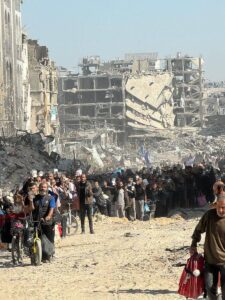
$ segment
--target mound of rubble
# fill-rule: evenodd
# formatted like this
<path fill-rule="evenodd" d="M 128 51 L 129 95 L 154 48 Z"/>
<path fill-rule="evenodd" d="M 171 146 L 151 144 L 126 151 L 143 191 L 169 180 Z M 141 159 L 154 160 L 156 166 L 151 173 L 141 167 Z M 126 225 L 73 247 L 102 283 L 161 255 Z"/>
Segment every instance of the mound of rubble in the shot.
<path fill-rule="evenodd" d="M 54 168 L 56 164 L 56 161 L 58 158 L 56 153 L 52 153 L 50 156 L 45 150 L 45 145 L 52 141 L 52 137 L 44 137 L 39 133 L 31 135 L 32 134 L 23 134 L 23 135 L 11 138 L 1 138 L 0 143 L 0 188 L 4 191 L 8 191 L 13 190 L 25 180 L 29 176 L 32 169 L 40 170 L 44 171 L 48 171 Z"/>

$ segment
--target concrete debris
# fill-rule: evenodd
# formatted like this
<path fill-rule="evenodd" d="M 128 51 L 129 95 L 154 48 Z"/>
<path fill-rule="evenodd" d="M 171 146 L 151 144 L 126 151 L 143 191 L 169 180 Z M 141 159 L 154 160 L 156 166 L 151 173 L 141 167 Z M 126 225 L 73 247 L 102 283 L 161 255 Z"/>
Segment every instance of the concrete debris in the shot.
<path fill-rule="evenodd" d="M 25 133 L 16 137 L 0 139 L 1 150 L 0 151 L 0 167 L 1 171 L 0 178 L 0 188 L 5 192 L 13 190 L 20 184 L 22 184 L 25 179 L 30 176 L 32 170 L 45 171 L 53 170 L 56 164 L 55 160 L 48 153 L 45 149 L 46 144 L 53 140 L 51 137 L 45 137 L 40 133 L 31 134 Z"/>

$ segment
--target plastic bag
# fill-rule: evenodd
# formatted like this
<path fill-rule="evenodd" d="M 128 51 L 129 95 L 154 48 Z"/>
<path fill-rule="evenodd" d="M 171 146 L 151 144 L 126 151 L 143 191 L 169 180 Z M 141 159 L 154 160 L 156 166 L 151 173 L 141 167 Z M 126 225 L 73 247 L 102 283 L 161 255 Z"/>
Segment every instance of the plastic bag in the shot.
<path fill-rule="evenodd" d="M 203 273 L 204 269 L 204 260 L 203 256 L 197 253 L 194 253 L 187 261 L 187 263 L 183 271 L 180 279 L 178 292 L 179 294 L 188 298 L 196 299 L 201 295 L 204 293 L 204 277 Z M 199 276 L 195 276 L 194 273 L 195 275 L 196 270 L 199 270 Z"/>
<path fill-rule="evenodd" d="M 144 212 L 150 212 L 150 209 L 147 203 L 144 205 Z"/>

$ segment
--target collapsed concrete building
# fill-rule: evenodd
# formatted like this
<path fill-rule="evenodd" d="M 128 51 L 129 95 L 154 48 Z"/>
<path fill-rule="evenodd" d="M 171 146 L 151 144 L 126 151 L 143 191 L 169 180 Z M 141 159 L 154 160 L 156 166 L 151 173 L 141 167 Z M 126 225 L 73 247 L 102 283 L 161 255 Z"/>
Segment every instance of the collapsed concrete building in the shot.
<path fill-rule="evenodd" d="M 123 139 L 125 134 L 125 111 L 124 90 L 123 86 L 124 82 L 122 74 L 118 73 L 117 74 L 101 72 L 98 71 L 100 63 L 100 61 L 97 56 L 92 60 L 84 59 L 81 65 L 83 72 L 81 75 L 66 72 L 63 74 L 62 69 L 59 75 L 59 95 L 58 100 L 61 131 L 61 137 L 69 138 L 69 131 L 76 140 L 76 132 L 78 132 L 80 136 L 84 131 L 92 131 L 97 132 L 102 131 L 106 132 L 109 129 L 113 129 L 118 140 Z M 94 69 L 93 73 L 90 69 Z"/>
<path fill-rule="evenodd" d="M 204 80 L 203 75 L 203 59 L 200 57 L 193 57 L 186 55 L 182 57 L 179 52 L 176 57 L 165 59 L 166 68 L 173 76 L 173 89 L 174 112 L 176 116 L 176 120 L 175 125 L 181 127 L 188 125 L 188 126 L 192 126 L 197 124 L 202 126 L 203 122 L 204 107 L 203 102 L 204 95 L 203 92 L 203 84 Z"/>
<path fill-rule="evenodd" d="M 172 74 L 166 72 L 162 74 L 146 75 L 139 75 L 129 76 L 127 80 L 125 88 L 126 92 L 126 109 L 127 125 L 135 129 L 149 129 L 155 128 L 160 129 L 169 128 L 174 126 L 174 122 L 175 116 L 173 112 L 172 89 L 172 81 L 173 77 Z"/>
<path fill-rule="evenodd" d="M 124 144 L 131 134 L 145 132 L 151 130 L 162 130 L 166 128 L 172 128 L 175 126 L 185 126 L 193 123 L 199 121 L 201 109 L 200 108 L 202 77 L 202 71 L 201 69 L 202 59 L 178 55 L 174 58 L 158 59 L 157 53 L 141 53 L 139 54 L 126 54 L 124 59 L 101 63 L 100 58 L 96 56 L 83 59 L 79 66 L 82 70 L 82 73 L 74 74 L 62 68 L 59 71 L 59 94 L 58 98 L 61 133 L 62 140 L 71 143 L 78 142 L 84 132 L 93 140 L 92 130 L 95 138 L 97 134 L 107 134 L 111 130 L 114 134 L 119 145 Z"/>

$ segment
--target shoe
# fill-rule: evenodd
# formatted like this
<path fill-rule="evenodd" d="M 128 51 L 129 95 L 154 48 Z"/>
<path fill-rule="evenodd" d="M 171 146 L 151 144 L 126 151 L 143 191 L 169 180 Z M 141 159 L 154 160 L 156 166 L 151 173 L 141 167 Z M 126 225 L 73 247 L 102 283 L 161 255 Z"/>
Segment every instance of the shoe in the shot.
<path fill-rule="evenodd" d="M 82 229 L 81 234 L 85 234 L 85 231 L 83 230 Z"/>
<path fill-rule="evenodd" d="M 92 230 L 91 229 L 90 234 L 94 234 L 94 231 Z"/>

